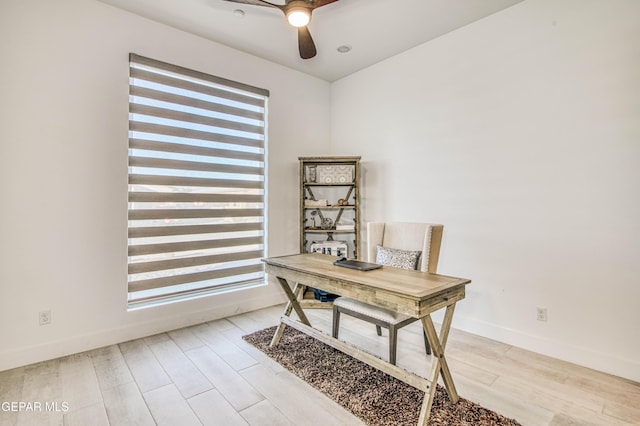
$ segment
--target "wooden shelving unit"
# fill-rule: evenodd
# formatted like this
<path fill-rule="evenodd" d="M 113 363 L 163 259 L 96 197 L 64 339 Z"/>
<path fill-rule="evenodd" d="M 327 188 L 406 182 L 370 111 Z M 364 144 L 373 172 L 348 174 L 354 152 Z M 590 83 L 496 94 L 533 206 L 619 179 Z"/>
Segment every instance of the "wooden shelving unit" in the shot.
<path fill-rule="evenodd" d="M 327 246 L 327 254 L 357 259 L 359 255 L 360 237 L 360 156 L 331 156 L 329 157 L 299 157 L 300 177 L 300 253 L 320 251 L 320 246 Z M 333 303 L 317 301 L 310 289 L 303 293 L 302 306 L 309 308 L 330 308 Z M 348 227 L 352 225 L 350 229 L 336 229 L 336 226 Z M 317 205 L 322 200 L 326 200 L 326 205 Z M 346 245 L 346 252 L 342 249 Z"/>

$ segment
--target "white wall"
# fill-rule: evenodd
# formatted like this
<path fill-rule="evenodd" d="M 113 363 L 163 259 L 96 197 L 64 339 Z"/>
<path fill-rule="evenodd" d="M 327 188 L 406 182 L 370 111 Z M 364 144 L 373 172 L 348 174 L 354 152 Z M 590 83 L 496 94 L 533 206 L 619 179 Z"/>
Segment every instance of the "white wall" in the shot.
<path fill-rule="evenodd" d="M 339 81 L 333 85 L 90 0 L 4 0 L 0 6 L 0 326 L 0 370 L 264 306 L 283 299 L 275 286 L 127 313 L 126 302 L 127 53 L 133 52 L 271 90 L 269 125 L 269 255 L 292 253 L 298 251 L 297 156 L 327 154 L 331 138 L 331 154 L 363 155 L 364 220 L 432 220 L 446 224 L 439 272 L 473 278 L 466 300 L 460 303 L 453 326 L 640 381 L 639 309 L 640 207 L 640 28 L 637 23 L 640 7 L 637 1 L 530 0 Z M 37 312 L 52 309 L 53 324 L 38 327 Z M 543 324 L 535 320 L 535 306 L 548 307 L 549 321 Z"/>
<path fill-rule="evenodd" d="M 272 304 L 284 299 L 274 284 L 254 290 L 240 292 L 132 312 L 126 307 L 127 219 L 128 52 L 132 52 L 271 90 L 268 141 L 269 251 L 271 255 L 290 254 L 298 251 L 297 205 L 298 155 L 309 153 L 309 146 L 326 147 L 329 139 L 329 83 L 135 16 L 93 0 L 3 0 L 0 6 L 0 85 L 0 191 L 0 370 L 113 343 Z M 38 311 L 51 309 L 52 325 L 38 326 Z"/>
<path fill-rule="evenodd" d="M 640 2 L 633 0 L 529 0 L 338 81 L 331 86 L 332 153 L 362 155 L 364 171 L 363 220 L 434 221 L 446 225 L 439 272 L 473 279 L 464 301 L 459 304 L 453 326 L 640 382 L 640 284 Z M 537 306 L 548 308 L 548 323 L 535 321 Z"/>

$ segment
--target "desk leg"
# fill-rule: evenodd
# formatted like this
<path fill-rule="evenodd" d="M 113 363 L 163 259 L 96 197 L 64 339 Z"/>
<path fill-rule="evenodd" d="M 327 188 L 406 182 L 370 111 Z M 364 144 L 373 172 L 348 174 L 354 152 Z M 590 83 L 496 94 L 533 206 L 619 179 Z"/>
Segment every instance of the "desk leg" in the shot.
<path fill-rule="evenodd" d="M 444 352 L 446 345 L 448 337 L 452 322 L 454 312 L 455 308 L 455 303 L 446 307 L 445 315 L 441 326 L 440 337 L 441 347 Z"/>
<path fill-rule="evenodd" d="M 278 281 L 285 292 L 289 301 L 286 306 L 282 316 L 288 317 L 290 316 L 293 309 L 294 309 L 303 324 L 310 326 L 310 324 L 299 303 L 298 298 L 305 287 L 299 283 L 296 283 L 293 291 L 291 289 L 287 281 L 283 278 L 277 277 Z M 270 347 L 276 346 L 281 338 L 284 331 L 285 323 L 281 321 L 276 331 L 270 344 Z"/>
<path fill-rule="evenodd" d="M 420 413 L 418 425 L 427 425 L 433 401 L 437 387 L 438 376 L 441 375 L 450 400 L 455 403 L 458 402 L 459 398 L 444 353 L 452 320 L 455 304 L 447 306 L 439 338 L 430 315 L 425 316 L 422 320 L 423 327 L 431 346 L 434 359 L 429 377 L 428 378 L 431 383 L 431 387 L 425 395 Z"/>

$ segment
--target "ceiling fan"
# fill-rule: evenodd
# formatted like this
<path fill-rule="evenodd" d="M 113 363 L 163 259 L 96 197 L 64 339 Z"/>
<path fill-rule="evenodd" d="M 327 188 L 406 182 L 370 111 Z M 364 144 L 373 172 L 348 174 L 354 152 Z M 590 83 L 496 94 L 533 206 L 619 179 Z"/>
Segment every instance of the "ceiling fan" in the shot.
<path fill-rule="evenodd" d="M 285 15 L 289 23 L 298 28 L 298 41 L 300 57 L 303 59 L 308 59 L 314 57 L 317 53 L 316 48 L 307 25 L 310 21 L 313 10 L 339 0 L 285 0 L 285 5 L 276 4 L 261 0 L 226 0 L 226 1 L 245 4 L 279 8 Z"/>

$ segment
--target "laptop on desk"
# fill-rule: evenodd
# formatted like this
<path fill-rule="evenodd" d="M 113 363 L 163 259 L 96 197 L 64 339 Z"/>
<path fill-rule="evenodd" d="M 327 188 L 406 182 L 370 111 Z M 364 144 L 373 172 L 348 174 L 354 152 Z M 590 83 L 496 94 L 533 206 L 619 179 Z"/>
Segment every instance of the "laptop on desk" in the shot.
<path fill-rule="evenodd" d="M 350 260 L 343 257 L 336 260 L 333 264 L 334 265 L 362 271 L 367 271 L 382 268 L 383 265 L 361 261 L 354 260 Z"/>

